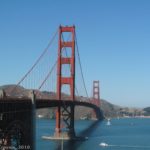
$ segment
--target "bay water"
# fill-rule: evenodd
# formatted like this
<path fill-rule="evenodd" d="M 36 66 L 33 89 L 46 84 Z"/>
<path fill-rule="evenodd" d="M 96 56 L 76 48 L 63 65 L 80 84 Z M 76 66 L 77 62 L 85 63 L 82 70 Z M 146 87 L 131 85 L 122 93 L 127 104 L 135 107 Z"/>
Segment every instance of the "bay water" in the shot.
<path fill-rule="evenodd" d="M 45 136 L 51 136 L 54 134 L 55 124 L 55 120 L 43 119 L 37 119 L 36 122 L 36 150 L 90 150 L 104 150 L 102 149 L 109 150 L 150 150 L 150 119 L 142 118 L 124 118 L 120 119 L 111 119 L 110 121 L 110 125 L 107 124 L 107 120 L 99 121 L 85 120 L 81 120 L 75 121 L 75 127 L 76 135 L 79 136 L 88 138 L 86 140 L 68 141 L 61 140 L 59 141 L 44 140 L 40 137 L 47 135 Z"/>

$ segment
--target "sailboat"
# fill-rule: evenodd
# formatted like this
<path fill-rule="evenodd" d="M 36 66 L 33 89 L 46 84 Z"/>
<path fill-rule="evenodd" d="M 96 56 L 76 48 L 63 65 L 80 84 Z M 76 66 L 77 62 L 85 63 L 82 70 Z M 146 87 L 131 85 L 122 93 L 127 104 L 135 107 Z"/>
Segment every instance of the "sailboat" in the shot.
<path fill-rule="evenodd" d="M 107 121 L 106 125 L 109 126 L 111 125 L 110 118 L 108 118 Z"/>

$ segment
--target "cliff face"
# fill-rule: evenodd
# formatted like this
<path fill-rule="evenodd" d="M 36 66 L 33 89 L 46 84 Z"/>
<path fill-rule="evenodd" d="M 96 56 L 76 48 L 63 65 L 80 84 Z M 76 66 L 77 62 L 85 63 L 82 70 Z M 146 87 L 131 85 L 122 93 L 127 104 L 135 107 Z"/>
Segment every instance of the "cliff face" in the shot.
<path fill-rule="evenodd" d="M 101 99 L 101 108 L 105 117 L 107 118 L 118 117 L 138 116 L 143 115 L 150 115 L 150 107 L 148 108 L 143 109 L 133 108 L 123 107 L 112 104 L 109 102 L 105 100 Z M 0 86 L 0 89 L 3 89 L 6 93 L 7 96 L 13 96 L 22 98 L 23 97 L 29 97 L 30 90 L 24 88 L 20 86 L 12 85 L 3 85 L 5 86 Z M 83 118 L 90 118 L 92 113 L 92 110 L 89 108 L 79 106 L 75 108 L 75 117 L 76 119 Z M 50 118 L 54 118 L 55 116 L 55 108 L 50 108 L 52 109 L 46 108 L 48 109 L 41 109 L 37 110 L 37 116 L 42 117 Z M 36 93 L 37 97 L 45 99 L 56 99 L 56 94 L 53 92 L 49 92 L 45 91 L 41 92 L 40 91 L 36 91 Z M 85 97 L 77 97 L 77 99 L 82 101 L 85 100 L 89 100 Z M 63 99 L 68 99 L 68 97 L 66 94 L 62 94 Z"/>
<path fill-rule="evenodd" d="M 150 116 L 150 107 L 147 107 L 143 109 L 145 117 L 146 116 Z"/>
<path fill-rule="evenodd" d="M 101 100 L 102 102 L 101 108 L 103 111 L 105 116 L 109 118 L 110 117 L 132 117 L 141 116 L 145 115 L 145 113 L 143 109 L 137 108 L 125 107 L 119 106 L 112 104 L 105 100 Z"/>

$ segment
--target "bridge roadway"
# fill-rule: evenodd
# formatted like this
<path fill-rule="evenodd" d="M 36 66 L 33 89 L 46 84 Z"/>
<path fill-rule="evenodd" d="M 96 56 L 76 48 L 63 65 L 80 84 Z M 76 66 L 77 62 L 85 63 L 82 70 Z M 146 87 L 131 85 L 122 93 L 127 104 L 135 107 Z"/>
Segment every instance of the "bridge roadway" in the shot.
<path fill-rule="evenodd" d="M 94 104 L 83 101 L 79 101 L 65 100 L 56 100 L 40 99 L 36 99 L 36 107 L 37 109 L 40 108 L 56 107 L 60 105 L 61 106 L 65 105 L 66 106 L 73 106 L 71 105 L 78 106 L 83 106 L 91 108 L 95 111 L 97 119 L 102 119 L 102 113 L 100 109 L 100 108 L 95 105 Z"/>
<path fill-rule="evenodd" d="M 102 116 L 102 112 L 99 107 L 91 103 L 84 101 L 80 101 L 64 100 L 48 99 L 42 99 L 36 98 L 35 101 L 35 107 L 36 109 L 45 108 L 56 107 L 65 105 L 66 106 L 73 106 L 71 105 L 78 106 L 83 106 L 91 108 L 95 111 L 97 119 L 102 119 L 103 115 Z M 14 104 L 19 105 L 19 103 L 21 107 L 21 104 L 30 103 L 31 101 L 31 99 L 29 98 L 11 98 L 7 97 L 7 98 L 0 99 L 0 103 Z"/>

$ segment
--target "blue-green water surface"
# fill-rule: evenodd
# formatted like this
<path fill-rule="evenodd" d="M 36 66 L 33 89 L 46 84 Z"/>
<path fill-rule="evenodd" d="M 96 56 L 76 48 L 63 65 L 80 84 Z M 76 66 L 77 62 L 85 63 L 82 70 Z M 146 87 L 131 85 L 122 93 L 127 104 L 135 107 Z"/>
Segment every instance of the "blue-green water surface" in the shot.
<path fill-rule="evenodd" d="M 102 149 L 109 150 L 150 150 L 150 119 L 149 119 L 148 119 L 126 118 L 128 119 L 113 119 L 111 120 L 111 124 L 109 127 L 106 120 L 99 122 L 87 120 L 82 120 L 76 121 L 75 126 L 76 134 L 77 136 L 81 136 L 88 137 L 88 140 L 72 141 L 64 141 L 62 145 L 62 141 L 57 141 L 43 140 L 41 137 L 44 135 L 51 135 L 51 137 L 54 133 L 55 125 L 55 120 L 38 119 L 36 125 L 37 125 L 36 130 L 37 130 L 36 139 L 36 150 L 62 150 L 60 149 L 67 150 L 104 150 Z M 108 146 L 104 147 L 103 147 L 98 144 L 107 142 Z"/>

